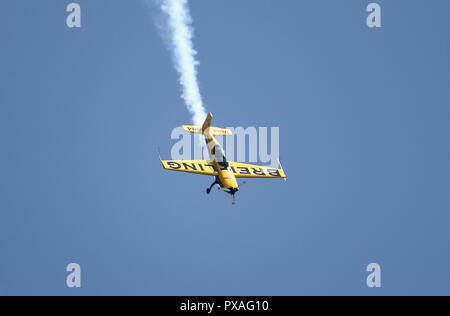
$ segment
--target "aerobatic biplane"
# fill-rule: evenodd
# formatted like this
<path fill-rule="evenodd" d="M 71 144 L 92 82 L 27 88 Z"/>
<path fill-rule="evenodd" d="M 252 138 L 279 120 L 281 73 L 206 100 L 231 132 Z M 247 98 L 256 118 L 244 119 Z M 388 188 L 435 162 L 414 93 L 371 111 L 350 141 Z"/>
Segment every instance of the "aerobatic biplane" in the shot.
<path fill-rule="evenodd" d="M 229 161 L 226 158 L 222 147 L 214 136 L 228 136 L 232 135 L 232 131 L 227 129 L 211 127 L 213 114 L 209 113 L 202 127 L 198 126 L 184 125 L 183 128 L 186 132 L 201 134 L 205 137 L 205 139 L 210 157 L 210 161 L 204 160 L 163 160 L 160 158 L 163 167 L 168 170 L 185 172 L 205 175 L 214 176 L 215 180 L 210 187 L 206 189 L 206 193 L 210 194 L 212 188 L 216 185 L 225 192 L 231 195 L 233 204 L 235 204 L 235 195 L 239 190 L 238 178 L 281 178 L 285 179 L 286 175 L 280 163 L 278 168 L 269 167 L 249 164 Z"/>

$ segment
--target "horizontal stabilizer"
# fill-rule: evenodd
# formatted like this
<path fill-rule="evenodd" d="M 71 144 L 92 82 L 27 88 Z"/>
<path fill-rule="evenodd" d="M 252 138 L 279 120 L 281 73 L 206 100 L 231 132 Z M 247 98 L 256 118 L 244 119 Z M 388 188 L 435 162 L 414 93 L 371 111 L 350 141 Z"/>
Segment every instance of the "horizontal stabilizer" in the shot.
<path fill-rule="evenodd" d="M 230 136 L 232 135 L 232 131 L 229 129 L 220 128 L 214 127 L 210 127 L 209 130 L 210 134 L 214 135 L 215 136 Z M 188 132 L 192 133 L 203 134 L 202 128 L 199 126 L 183 125 L 183 129 Z"/>

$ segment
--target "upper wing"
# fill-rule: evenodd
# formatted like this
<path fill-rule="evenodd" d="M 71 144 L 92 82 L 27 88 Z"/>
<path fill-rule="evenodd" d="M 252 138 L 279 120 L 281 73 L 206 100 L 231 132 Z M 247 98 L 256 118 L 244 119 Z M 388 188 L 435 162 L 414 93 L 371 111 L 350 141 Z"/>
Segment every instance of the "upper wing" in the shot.
<path fill-rule="evenodd" d="M 178 171 L 185 172 L 200 174 L 213 176 L 217 176 L 218 174 L 213 165 L 209 161 L 203 160 L 161 160 L 163 167 L 168 170 Z"/>
<path fill-rule="evenodd" d="M 280 168 L 275 168 L 255 165 L 236 162 L 229 162 L 230 168 L 234 173 L 236 178 L 286 178 L 285 172 Z"/>

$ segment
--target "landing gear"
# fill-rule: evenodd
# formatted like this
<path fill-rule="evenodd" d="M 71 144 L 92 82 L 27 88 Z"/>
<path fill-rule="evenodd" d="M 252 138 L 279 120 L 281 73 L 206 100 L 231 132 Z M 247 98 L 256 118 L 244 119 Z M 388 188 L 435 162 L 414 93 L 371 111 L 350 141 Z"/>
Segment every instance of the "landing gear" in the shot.
<path fill-rule="evenodd" d="M 210 187 L 206 189 L 206 193 L 210 195 L 211 191 L 215 185 L 216 185 L 220 186 L 217 188 L 230 195 L 232 204 L 236 204 L 235 195 L 235 193 L 239 191 L 239 188 L 223 188 L 219 178 L 217 176 L 215 180 Z"/>
<path fill-rule="evenodd" d="M 217 177 L 215 181 L 215 182 L 212 183 L 210 187 L 206 189 L 206 193 L 209 194 L 210 194 L 210 193 L 212 189 L 216 184 L 219 185 L 220 185 L 220 183 Z"/>

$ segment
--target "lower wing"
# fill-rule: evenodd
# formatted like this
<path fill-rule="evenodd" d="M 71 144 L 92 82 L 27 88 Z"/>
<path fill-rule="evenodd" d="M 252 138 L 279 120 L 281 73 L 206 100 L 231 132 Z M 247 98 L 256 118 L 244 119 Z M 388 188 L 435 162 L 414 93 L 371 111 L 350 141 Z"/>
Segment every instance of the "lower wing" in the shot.
<path fill-rule="evenodd" d="M 286 174 L 282 168 L 275 168 L 255 165 L 236 162 L 229 162 L 229 166 L 234 173 L 236 178 L 286 178 Z"/>
<path fill-rule="evenodd" d="M 168 170 L 185 172 L 205 175 L 216 176 L 218 175 L 217 171 L 216 171 L 214 166 L 208 161 L 204 160 L 161 160 L 163 167 Z"/>

